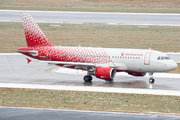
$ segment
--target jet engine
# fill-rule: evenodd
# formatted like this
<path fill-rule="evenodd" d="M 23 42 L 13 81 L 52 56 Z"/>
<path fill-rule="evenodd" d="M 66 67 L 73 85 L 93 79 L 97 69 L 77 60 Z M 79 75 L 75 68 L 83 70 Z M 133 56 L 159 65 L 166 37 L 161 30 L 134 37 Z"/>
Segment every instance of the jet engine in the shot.
<path fill-rule="evenodd" d="M 113 80 L 114 77 L 116 73 L 116 70 L 114 68 L 110 68 L 109 67 L 105 68 L 96 68 L 94 72 L 94 75 L 98 78 L 108 80 Z"/>
<path fill-rule="evenodd" d="M 136 76 L 145 76 L 147 74 L 144 72 L 134 72 L 131 71 L 127 72 L 129 75 Z"/>

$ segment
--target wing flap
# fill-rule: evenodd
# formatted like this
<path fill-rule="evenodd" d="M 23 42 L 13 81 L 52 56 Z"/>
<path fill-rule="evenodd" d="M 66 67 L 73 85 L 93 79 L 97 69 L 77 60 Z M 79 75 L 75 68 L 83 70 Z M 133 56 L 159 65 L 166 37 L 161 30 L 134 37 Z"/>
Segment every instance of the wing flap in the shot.
<path fill-rule="evenodd" d="M 86 63 L 72 62 L 65 62 L 61 61 L 63 62 L 59 61 L 39 61 L 41 62 L 51 64 L 56 64 L 54 65 L 59 64 L 63 64 L 67 66 L 81 65 L 86 66 L 94 66 L 95 68 L 95 64 L 91 63 Z"/>

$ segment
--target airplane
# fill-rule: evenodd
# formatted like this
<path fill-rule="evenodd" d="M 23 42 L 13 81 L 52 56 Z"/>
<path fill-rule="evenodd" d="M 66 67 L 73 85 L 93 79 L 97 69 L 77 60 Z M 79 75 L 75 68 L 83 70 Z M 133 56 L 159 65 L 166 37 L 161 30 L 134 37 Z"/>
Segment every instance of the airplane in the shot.
<path fill-rule="evenodd" d="M 56 46 L 50 43 L 35 21 L 30 14 L 26 13 L 21 14 L 27 45 L 27 47 L 21 47 L 14 51 L 16 51 L 32 58 L 34 58 L 46 63 L 73 69 L 79 69 L 87 71 L 87 75 L 84 76 L 84 82 L 92 82 L 92 75 L 97 78 L 102 79 L 108 81 L 113 81 L 115 76 L 116 72 L 125 72 L 133 76 L 145 76 L 148 72 L 150 77 L 149 80 L 150 84 L 155 82 L 155 79 L 153 77 L 153 73 L 158 72 L 164 72 L 171 71 L 177 68 L 177 64 L 172 60 L 165 54 L 161 52 L 153 50 L 137 49 L 130 49 L 108 48 L 103 48 L 81 47 L 74 47 Z M 29 64 L 31 60 L 27 58 Z"/>

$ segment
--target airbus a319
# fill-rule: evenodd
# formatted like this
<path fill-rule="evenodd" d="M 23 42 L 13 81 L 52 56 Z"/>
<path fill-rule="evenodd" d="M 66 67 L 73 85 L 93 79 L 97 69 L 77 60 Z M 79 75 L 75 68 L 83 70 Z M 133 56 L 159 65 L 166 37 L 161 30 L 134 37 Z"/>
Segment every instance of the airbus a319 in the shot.
<path fill-rule="evenodd" d="M 145 76 L 146 72 L 150 74 L 149 82 L 153 84 L 155 80 L 152 75 L 156 72 L 164 72 L 171 71 L 177 68 L 177 64 L 172 60 L 165 54 L 161 52 L 153 50 L 130 49 L 108 48 L 102 48 L 80 47 L 71 47 L 55 46 L 48 41 L 48 40 L 39 27 L 30 14 L 26 13 L 21 14 L 27 45 L 27 47 L 20 48 L 16 51 L 21 53 L 25 55 L 39 60 L 42 62 L 46 62 L 50 64 L 53 64 L 67 68 L 76 69 L 81 69 L 87 71 L 87 75 L 83 77 L 85 82 L 92 82 L 92 75 L 100 79 L 111 81 L 114 79 L 116 72 L 125 72 L 130 75 L 137 76 Z"/>

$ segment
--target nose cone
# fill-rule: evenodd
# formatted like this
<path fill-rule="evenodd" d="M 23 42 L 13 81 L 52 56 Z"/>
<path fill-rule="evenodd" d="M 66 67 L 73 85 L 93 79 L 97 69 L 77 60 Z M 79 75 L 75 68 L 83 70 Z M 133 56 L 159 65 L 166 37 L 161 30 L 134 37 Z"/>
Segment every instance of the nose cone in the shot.
<path fill-rule="evenodd" d="M 173 70 L 175 70 L 177 67 L 177 65 L 173 60 L 170 65 L 170 69 Z"/>

